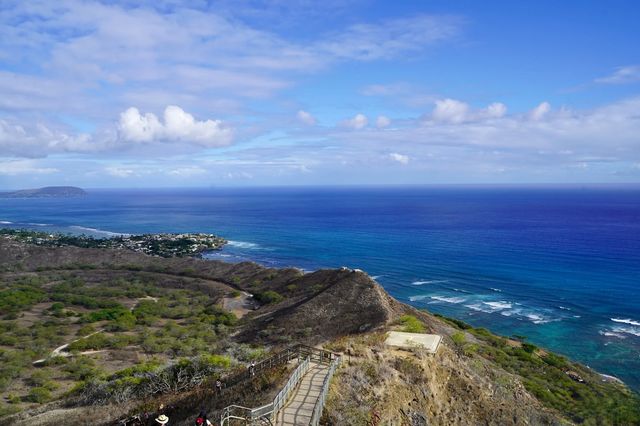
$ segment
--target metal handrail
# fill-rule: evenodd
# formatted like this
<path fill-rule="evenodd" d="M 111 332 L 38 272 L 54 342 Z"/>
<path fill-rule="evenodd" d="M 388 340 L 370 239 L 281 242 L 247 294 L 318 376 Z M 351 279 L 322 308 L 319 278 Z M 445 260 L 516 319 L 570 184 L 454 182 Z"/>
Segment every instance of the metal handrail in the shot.
<path fill-rule="evenodd" d="M 309 369 L 310 362 L 310 358 L 307 357 L 296 369 L 287 382 L 287 383 L 279 393 L 277 394 L 272 403 L 273 407 L 271 414 L 271 419 L 275 421 L 275 416 L 280 409 L 286 402 L 288 400 L 289 396 Z"/>
<path fill-rule="evenodd" d="M 250 408 L 236 405 L 232 405 L 225 408 L 221 418 L 221 426 L 223 426 L 231 419 L 245 420 L 245 422 L 253 422 L 261 418 L 267 417 L 270 421 L 274 420 L 277 413 L 287 400 L 289 396 L 309 369 L 310 359 L 306 358 L 294 371 L 285 385 L 276 396 L 272 402 L 263 406 L 255 408 Z"/>
<path fill-rule="evenodd" d="M 261 407 L 251 408 L 233 405 L 224 408 L 221 417 L 221 426 L 225 426 L 231 419 L 244 420 L 245 424 L 266 418 L 273 422 L 278 412 L 286 402 L 290 395 L 309 368 L 309 364 L 311 361 L 323 364 L 332 364 L 330 370 L 332 375 L 336 368 L 333 364 L 337 361 L 339 362 L 340 357 L 329 351 L 300 344 L 297 344 L 255 365 L 253 374 L 247 370 L 233 377 L 232 382 L 237 383 L 247 378 L 252 376 L 256 373 L 287 362 L 294 358 L 305 359 L 296 369 L 292 374 L 287 382 L 271 403 Z"/>
<path fill-rule="evenodd" d="M 322 389 L 319 397 L 315 404 L 313 412 L 310 423 L 310 426 L 318 426 L 320 421 L 329 387 L 330 381 L 341 362 L 341 357 L 337 356 L 332 362 L 326 377 L 323 382 Z"/>

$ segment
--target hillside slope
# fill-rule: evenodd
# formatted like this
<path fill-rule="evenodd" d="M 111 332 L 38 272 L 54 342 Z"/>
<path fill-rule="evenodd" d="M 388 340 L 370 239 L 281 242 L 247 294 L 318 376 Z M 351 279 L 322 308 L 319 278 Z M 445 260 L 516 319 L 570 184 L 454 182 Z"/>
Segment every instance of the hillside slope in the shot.
<path fill-rule="evenodd" d="M 268 269 L 249 262 L 234 264 L 187 258 L 164 259 L 124 250 L 37 247 L 0 239 L 0 278 L 8 290 L 16 279 L 41 276 L 49 279 L 60 273 L 91 286 L 102 285 L 108 278 L 150 283 L 165 292 L 186 291 L 207 296 L 199 301 L 209 307 L 244 290 L 252 294 L 260 306 L 238 321 L 222 327 L 215 325 L 215 341 L 207 351 L 229 357 L 240 369 L 244 358 L 238 354 L 238 347 L 258 354 L 283 348 L 295 342 L 318 345 L 344 354 L 345 363 L 333 380 L 324 419 L 325 424 L 455 425 L 550 424 L 631 424 L 640 418 L 637 396 L 620 384 L 603 382 L 597 373 L 528 344 L 505 339 L 456 321 L 438 317 L 398 302 L 365 273 L 344 268 L 340 270 L 322 270 L 305 274 L 296 269 Z M 211 414 L 232 403 L 258 403 L 277 387 L 283 373 L 272 374 L 248 394 L 230 390 L 226 395 L 216 396 L 206 384 L 188 391 L 131 399 L 119 405 L 86 407 L 57 403 L 29 406 L 23 413 L 0 420 L 0 424 L 56 424 L 61 417 L 69 424 L 80 424 L 89 412 L 105 413 L 103 425 L 161 401 L 176 408 L 171 412 L 172 424 L 191 424 L 190 415 L 204 406 Z M 444 335 L 443 345 L 435 356 L 427 356 L 418 351 L 400 351 L 386 347 L 383 343 L 386 331 L 406 328 L 408 320 L 419 330 Z M 153 323 L 138 322 L 135 329 L 142 333 L 155 327 Z M 565 373 L 576 370 L 586 382 L 578 383 Z M 192 320 L 187 316 L 184 320 L 186 328 Z"/>

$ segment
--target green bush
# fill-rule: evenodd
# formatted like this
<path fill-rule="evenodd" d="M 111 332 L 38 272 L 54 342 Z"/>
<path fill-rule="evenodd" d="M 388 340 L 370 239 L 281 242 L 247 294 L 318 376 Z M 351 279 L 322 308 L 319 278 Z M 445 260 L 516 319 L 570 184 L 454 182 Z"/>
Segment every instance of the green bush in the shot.
<path fill-rule="evenodd" d="M 462 346 L 466 342 L 466 338 L 464 332 L 455 332 L 451 337 L 451 338 L 456 345 L 458 346 Z"/>
<path fill-rule="evenodd" d="M 91 359 L 84 356 L 75 357 L 75 358 L 63 367 L 63 370 L 67 372 L 70 378 L 77 381 L 82 380 L 86 380 L 98 377 L 103 373 L 99 368 L 95 366 L 95 362 Z"/>
<path fill-rule="evenodd" d="M 106 309 L 101 309 L 100 311 L 94 312 L 89 313 L 82 316 L 81 322 L 94 322 L 106 320 L 115 320 L 124 315 L 131 315 L 130 311 L 121 305 L 119 306 Z"/>
<path fill-rule="evenodd" d="M 51 394 L 50 390 L 44 387 L 35 387 L 30 389 L 30 391 L 26 398 L 27 401 L 38 403 L 43 403 L 48 402 L 51 398 Z"/>
<path fill-rule="evenodd" d="M 468 330 L 473 328 L 472 326 L 468 324 L 463 321 L 453 318 L 447 317 L 443 315 L 436 313 L 432 315 L 442 319 L 448 323 L 460 329 L 464 330 Z"/>
<path fill-rule="evenodd" d="M 640 396 L 617 384 L 603 383 L 599 375 L 577 364 L 571 363 L 561 356 L 549 352 L 539 356 L 536 345 L 525 343 L 520 347 L 509 346 L 504 338 L 494 335 L 485 329 L 473 329 L 469 331 L 484 343 L 477 346 L 477 354 L 497 364 L 505 370 L 522 377 L 525 388 L 546 406 L 557 410 L 576 423 L 612 425 L 625 425 L 640 424 Z M 585 379 L 586 383 L 579 383 L 571 379 L 565 372 L 569 369 L 576 371 Z"/>
<path fill-rule="evenodd" d="M 111 331 L 127 331 L 131 330 L 135 327 L 136 323 L 136 318 L 131 312 L 126 312 L 111 321 L 106 328 Z"/>
<path fill-rule="evenodd" d="M 40 289 L 28 286 L 21 286 L 23 285 L 9 289 L 0 291 L 0 312 L 7 314 L 13 314 L 25 310 L 38 303 L 46 299 L 46 293 Z"/>
<path fill-rule="evenodd" d="M 254 295 L 254 299 L 263 304 L 267 304 L 278 303 L 282 301 L 284 297 L 278 293 L 272 290 L 269 290 L 264 292 L 259 292 Z"/>
<path fill-rule="evenodd" d="M 99 332 L 84 338 L 82 338 L 69 344 L 68 349 L 72 352 L 76 351 L 97 350 L 106 348 L 112 346 L 112 341 L 105 333 Z"/>
<path fill-rule="evenodd" d="M 212 355 L 201 355 L 200 360 L 201 364 L 208 367 L 222 369 L 227 369 L 231 366 L 231 362 L 230 358 L 226 356 L 220 355 L 210 354 Z"/>
<path fill-rule="evenodd" d="M 412 333 L 425 333 L 426 329 L 423 323 L 414 316 L 410 315 L 405 315 L 400 318 L 400 321 L 403 326 L 402 331 Z"/>

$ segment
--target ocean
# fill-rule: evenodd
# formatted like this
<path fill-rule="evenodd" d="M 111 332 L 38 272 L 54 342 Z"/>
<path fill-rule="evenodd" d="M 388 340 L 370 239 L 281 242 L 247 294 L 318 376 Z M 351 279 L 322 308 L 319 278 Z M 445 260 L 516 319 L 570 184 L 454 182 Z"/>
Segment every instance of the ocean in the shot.
<path fill-rule="evenodd" d="M 220 235 L 231 241 L 222 251 L 208 254 L 209 258 L 231 261 L 252 260 L 271 267 L 294 266 L 307 270 L 346 266 L 365 270 L 399 300 L 430 311 L 448 315 L 506 336 L 523 335 L 531 342 L 573 358 L 601 372 L 619 377 L 636 390 L 640 390 L 640 187 L 490 187 L 470 186 L 432 187 L 395 186 L 387 187 L 228 188 L 144 190 L 90 190 L 87 197 L 67 199 L 0 199 L 0 226 L 109 236 L 117 233 L 206 232 Z"/>

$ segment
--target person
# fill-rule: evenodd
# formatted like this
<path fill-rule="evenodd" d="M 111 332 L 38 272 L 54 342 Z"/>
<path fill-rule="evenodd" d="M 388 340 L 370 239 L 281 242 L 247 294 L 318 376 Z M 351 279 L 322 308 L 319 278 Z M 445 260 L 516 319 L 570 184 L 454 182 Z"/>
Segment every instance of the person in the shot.
<path fill-rule="evenodd" d="M 213 426 L 211 422 L 207 419 L 207 415 L 205 411 L 203 410 L 202 410 L 196 419 L 195 424 L 196 422 L 196 426 Z"/>
<path fill-rule="evenodd" d="M 218 380 L 217 378 L 215 385 L 217 393 L 221 393 L 222 389 L 222 383 L 219 378 Z"/>
<path fill-rule="evenodd" d="M 252 362 L 249 367 L 249 371 L 251 376 L 255 376 L 255 362 Z"/>
<path fill-rule="evenodd" d="M 162 414 L 156 418 L 155 421 L 157 424 L 161 425 L 165 425 L 168 423 L 169 419 L 166 415 Z"/>

